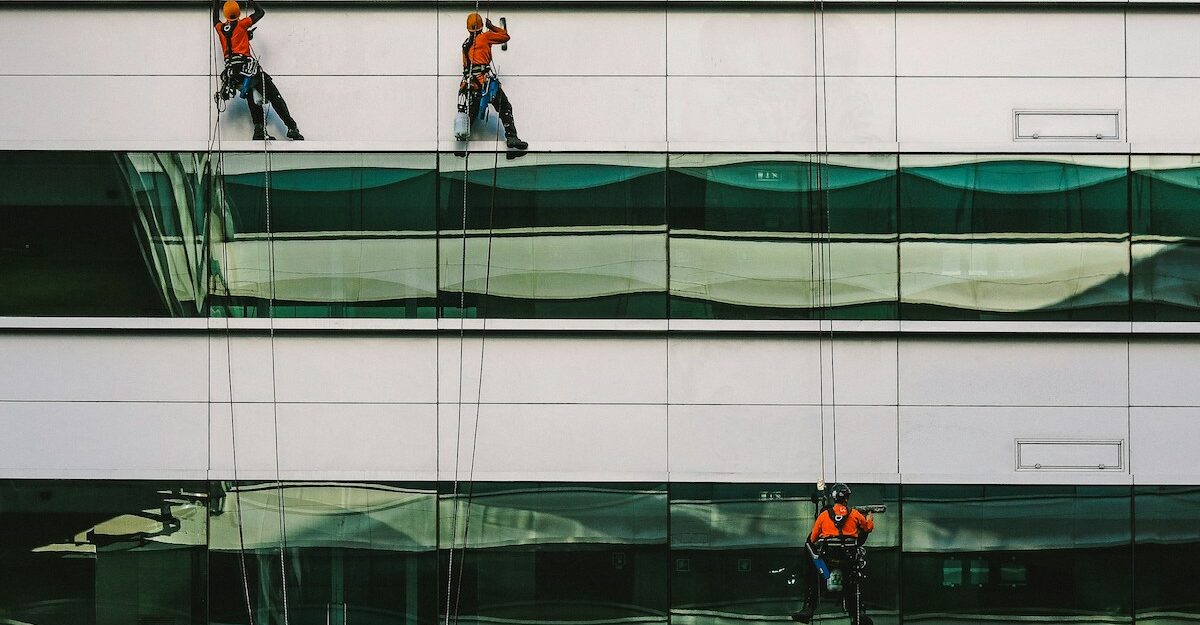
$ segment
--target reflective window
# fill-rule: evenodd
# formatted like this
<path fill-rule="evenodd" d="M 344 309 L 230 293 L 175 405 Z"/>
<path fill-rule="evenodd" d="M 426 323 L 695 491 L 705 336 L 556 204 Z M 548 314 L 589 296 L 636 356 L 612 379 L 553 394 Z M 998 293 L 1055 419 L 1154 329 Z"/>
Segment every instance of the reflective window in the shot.
<path fill-rule="evenodd" d="M 831 317 L 865 319 L 895 318 L 897 305 L 896 162 L 895 155 L 834 155 L 817 163 L 812 156 L 687 154 L 671 156 L 669 185 L 671 316 L 677 318 L 740 319 Z"/>
<path fill-rule="evenodd" d="M 1128 318 L 1129 265 L 1127 156 L 936 156 L 902 155 L 900 159 L 901 311 L 905 319 L 1036 319 L 1119 320 Z"/>
<path fill-rule="evenodd" d="M 469 158 L 441 155 L 440 228 L 440 300 L 443 316 L 530 318 L 662 318 L 666 311 L 665 155 L 650 154 L 532 154 L 510 161 L 480 154 Z"/>
<path fill-rule="evenodd" d="M 1044 618 L 1065 618 L 1077 623 L 1103 623 L 1130 622 L 1132 600 L 1130 500 L 1128 487 L 1040 486 L 905 486 L 903 510 L 903 605 L 906 620 L 952 622 L 957 618 L 986 619 L 990 622 L 1018 622 Z"/>
<path fill-rule="evenodd" d="M 1194 567 L 1200 556 L 1200 486 L 1171 487 L 1135 487 L 1135 592 L 1138 624 L 1171 625 L 1200 620 L 1200 594 L 1196 588 Z"/>
<path fill-rule="evenodd" d="M 460 496 L 454 499 L 450 485 L 443 485 L 440 518 L 443 576 L 450 566 L 448 546 L 456 547 L 452 578 L 454 617 L 471 621 L 516 623 L 613 622 L 666 623 L 668 608 L 667 492 L 665 486 L 648 484 L 476 483 L 473 488 L 460 484 Z"/>
<path fill-rule="evenodd" d="M 0 480 L 0 605 L 0 622 L 45 625 L 125 625 L 136 623 L 202 624 L 206 622 L 206 537 L 207 493 L 203 482 Z"/>
<path fill-rule="evenodd" d="M 410 318 L 434 316 L 436 291 L 436 154 L 326 154 L 292 153 L 270 155 L 270 168 L 263 153 L 226 154 L 222 160 L 223 182 L 216 191 L 214 222 L 218 224 L 212 243 L 214 294 L 230 296 L 213 307 L 213 316 L 265 316 L 273 293 L 276 317 L 369 317 Z M 269 185 L 270 237 L 267 229 L 268 189 Z M 221 214 L 220 207 L 228 205 L 228 214 Z"/>
<path fill-rule="evenodd" d="M 1135 319 L 1149 321 L 1200 320 L 1200 220 L 1200 156 L 1133 156 L 1132 160 L 1133 232 L 1133 292 Z"/>
<path fill-rule="evenodd" d="M 213 487 L 210 543 L 212 623 L 250 623 L 246 606 L 248 595 L 255 623 L 283 622 L 284 595 L 281 580 L 286 576 L 287 622 L 347 625 L 382 624 L 432 625 L 436 616 L 437 579 L 436 542 L 436 492 L 433 488 L 399 484 L 355 483 L 284 483 L 282 489 L 275 483 L 214 483 Z"/>
<path fill-rule="evenodd" d="M 195 316 L 200 312 L 196 299 L 203 275 L 173 270 L 175 258 L 184 256 L 196 231 L 189 208 L 195 189 L 187 169 L 196 165 L 189 155 L 156 154 L 140 155 L 99 152 L 0 152 L 0 285 L 0 316 Z"/>

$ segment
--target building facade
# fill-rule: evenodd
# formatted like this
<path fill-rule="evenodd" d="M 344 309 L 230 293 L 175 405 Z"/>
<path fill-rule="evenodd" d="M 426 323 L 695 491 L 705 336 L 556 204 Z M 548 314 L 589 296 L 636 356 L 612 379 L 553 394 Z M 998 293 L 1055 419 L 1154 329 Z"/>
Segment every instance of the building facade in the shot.
<path fill-rule="evenodd" d="M 514 39 L 495 61 L 531 153 L 506 159 L 493 113 L 466 147 L 451 134 L 467 3 L 318 1 L 269 4 L 253 44 L 309 140 L 253 142 L 245 104 L 212 105 L 220 62 L 207 5 L 199 4 L 0 3 L 0 458 L 0 624 L 106 624 L 643 623 L 710 625 L 786 620 L 802 601 L 797 579 L 817 481 L 851 483 L 856 503 L 888 503 L 870 543 L 866 609 L 878 623 L 1196 623 L 1200 613 L 1189 564 L 1200 554 L 1200 246 L 1200 18 L 1190 2 L 490 2 L 479 11 L 507 20 Z"/>

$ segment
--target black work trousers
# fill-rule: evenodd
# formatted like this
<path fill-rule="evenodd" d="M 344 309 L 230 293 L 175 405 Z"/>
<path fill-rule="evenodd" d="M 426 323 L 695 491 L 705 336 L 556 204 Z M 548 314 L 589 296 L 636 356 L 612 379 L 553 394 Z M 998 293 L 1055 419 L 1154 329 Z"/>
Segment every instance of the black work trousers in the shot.
<path fill-rule="evenodd" d="M 284 123 L 286 127 L 290 129 L 296 127 L 296 123 L 290 114 L 286 102 L 275 85 L 271 76 L 264 71 L 260 71 L 258 88 L 260 88 L 264 98 Z M 249 94 L 247 101 L 253 123 L 257 126 L 265 124 L 264 107 L 260 104 L 255 103 L 253 94 Z"/>
<path fill-rule="evenodd" d="M 851 573 L 852 563 L 837 563 L 844 568 L 843 588 L 841 592 L 843 607 L 846 612 L 851 618 L 852 625 L 872 625 L 872 620 L 864 613 L 860 613 L 860 609 L 865 609 L 861 604 L 861 596 L 863 588 L 863 578 L 861 574 Z M 819 606 L 821 591 L 824 581 L 815 567 L 811 562 L 801 566 L 805 569 L 803 576 L 803 582 L 805 590 L 804 606 L 800 612 L 808 614 L 810 620 L 817 610 Z"/>
<path fill-rule="evenodd" d="M 517 136 L 511 103 L 502 87 L 498 87 L 494 96 L 490 101 L 491 106 L 497 111 L 500 121 L 504 129 L 506 138 Z M 468 103 L 467 111 L 473 120 L 478 118 L 481 95 L 481 89 L 469 89 L 463 86 L 459 93 L 461 102 L 462 96 L 466 96 Z"/>

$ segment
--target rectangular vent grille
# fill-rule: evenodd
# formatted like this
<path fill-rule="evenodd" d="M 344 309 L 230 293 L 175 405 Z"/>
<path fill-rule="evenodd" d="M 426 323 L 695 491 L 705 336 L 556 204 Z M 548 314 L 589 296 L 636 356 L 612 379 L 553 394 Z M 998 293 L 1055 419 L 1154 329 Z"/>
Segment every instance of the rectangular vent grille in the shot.
<path fill-rule="evenodd" d="M 1016 470 L 1064 470 L 1119 471 L 1124 469 L 1124 440 L 1020 440 L 1016 440 Z"/>
<path fill-rule="evenodd" d="M 1042 111 L 1018 110 L 1014 113 L 1014 140 L 1118 140 L 1120 136 L 1120 112 L 1114 110 L 1092 111 Z"/>

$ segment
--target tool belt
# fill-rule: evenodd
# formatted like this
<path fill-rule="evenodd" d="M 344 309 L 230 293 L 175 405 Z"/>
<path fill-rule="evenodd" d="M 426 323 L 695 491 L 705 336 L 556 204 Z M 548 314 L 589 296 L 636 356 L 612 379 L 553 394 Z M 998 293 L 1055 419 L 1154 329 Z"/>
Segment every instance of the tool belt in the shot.
<path fill-rule="evenodd" d="M 225 65 L 220 77 L 220 87 L 213 99 L 219 102 L 229 100 L 236 94 L 243 98 L 248 98 L 250 93 L 256 85 L 256 79 L 261 71 L 257 60 L 249 56 L 235 54 L 226 58 Z"/>

